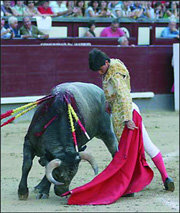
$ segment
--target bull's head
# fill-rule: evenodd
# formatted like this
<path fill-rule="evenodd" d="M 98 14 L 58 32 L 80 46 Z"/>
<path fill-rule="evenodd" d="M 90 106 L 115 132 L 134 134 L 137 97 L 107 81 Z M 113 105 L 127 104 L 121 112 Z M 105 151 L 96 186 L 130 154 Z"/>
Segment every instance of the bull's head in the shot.
<path fill-rule="evenodd" d="M 88 161 L 91 165 L 94 171 L 95 175 L 98 173 L 98 167 L 92 155 L 86 151 L 82 151 L 84 152 L 74 153 L 75 154 L 73 158 L 72 159 L 72 155 L 69 159 L 68 157 L 68 161 L 64 161 L 59 159 L 55 159 L 49 162 L 46 167 L 46 176 L 49 181 L 55 185 L 54 188 L 55 194 L 59 196 L 65 192 L 69 190 L 69 186 L 71 181 L 77 172 L 79 163 L 81 159 L 84 160 Z"/>

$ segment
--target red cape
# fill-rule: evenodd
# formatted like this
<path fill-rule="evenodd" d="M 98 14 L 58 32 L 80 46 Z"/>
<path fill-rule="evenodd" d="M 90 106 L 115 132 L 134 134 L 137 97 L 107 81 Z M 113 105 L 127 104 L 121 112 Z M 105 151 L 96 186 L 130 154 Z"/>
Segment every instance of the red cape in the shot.
<path fill-rule="evenodd" d="M 123 195 L 140 191 L 152 181 L 153 176 L 153 172 L 146 162 L 143 143 L 142 132 L 142 119 L 138 112 L 134 110 L 133 113 L 133 119 L 138 129 L 130 130 L 126 127 L 124 128 L 119 144 L 119 151 L 115 155 L 113 159 L 104 171 L 103 171 L 92 180 L 88 183 L 82 186 L 76 188 L 61 195 L 63 196 L 71 194 L 68 200 L 68 205 L 92 205 L 109 204 L 114 202 L 120 198 Z"/>

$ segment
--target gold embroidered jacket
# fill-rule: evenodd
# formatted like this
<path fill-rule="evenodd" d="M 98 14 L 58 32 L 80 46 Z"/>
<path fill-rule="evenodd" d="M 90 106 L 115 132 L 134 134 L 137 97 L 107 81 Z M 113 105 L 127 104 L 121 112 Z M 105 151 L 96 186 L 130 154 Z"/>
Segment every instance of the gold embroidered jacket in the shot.
<path fill-rule="evenodd" d="M 130 78 L 129 73 L 125 65 L 118 59 L 111 59 L 109 68 L 106 74 L 103 78 L 103 87 L 106 98 L 106 99 L 110 104 L 112 111 L 112 118 L 114 129 L 116 135 L 118 140 L 119 140 L 124 127 L 124 121 L 131 120 L 132 120 L 132 100 L 130 92 L 131 88 L 130 87 Z"/>

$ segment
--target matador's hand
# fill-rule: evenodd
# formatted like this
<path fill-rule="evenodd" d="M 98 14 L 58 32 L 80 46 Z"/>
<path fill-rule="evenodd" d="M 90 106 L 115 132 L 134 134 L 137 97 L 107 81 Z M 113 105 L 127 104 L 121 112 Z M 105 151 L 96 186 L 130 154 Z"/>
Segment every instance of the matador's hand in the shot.
<path fill-rule="evenodd" d="M 138 129 L 138 127 L 136 127 L 136 126 L 134 122 L 135 121 L 129 120 L 127 121 L 125 121 L 125 125 L 126 125 L 128 129 L 134 130 L 135 128 Z"/>

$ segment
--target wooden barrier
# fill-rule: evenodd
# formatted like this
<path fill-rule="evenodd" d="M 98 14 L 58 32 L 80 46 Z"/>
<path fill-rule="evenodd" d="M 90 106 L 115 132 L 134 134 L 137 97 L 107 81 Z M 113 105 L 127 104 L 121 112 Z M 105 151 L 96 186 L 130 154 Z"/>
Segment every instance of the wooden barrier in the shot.
<path fill-rule="evenodd" d="M 172 39 L 168 38 L 156 38 L 153 43 L 153 45 L 173 45 L 175 43 L 179 43 L 180 40 L 176 38 Z"/>
<path fill-rule="evenodd" d="M 88 54 L 91 49 L 95 47 L 100 49 L 108 54 L 112 58 L 119 58 L 125 63 L 130 73 L 131 78 L 132 92 L 153 92 L 156 94 L 166 94 L 170 92 L 173 82 L 173 71 L 171 66 L 172 52 L 172 46 L 146 46 L 124 47 L 120 47 L 109 45 L 93 45 L 89 46 L 65 45 L 37 45 L 1 45 L 2 54 L 1 59 L 1 97 L 33 96 L 44 95 L 48 94 L 51 88 L 60 83 L 77 81 L 94 83 L 101 87 L 101 78 L 97 73 L 93 72 L 88 69 Z"/>
<path fill-rule="evenodd" d="M 118 38 L 85 38 L 73 37 L 70 37 L 66 38 L 60 38 L 42 39 L 18 39 L 20 38 L 2 40 L 1 43 L 3 45 L 46 45 L 51 44 L 58 45 L 62 44 L 66 45 L 71 44 L 76 45 L 86 45 L 84 46 L 93 45 L 118 45 Z M 130 38 L 129 39 L 129 44 L 133 44 L 136 45 L 136 38 L 132 37 Z"/>

